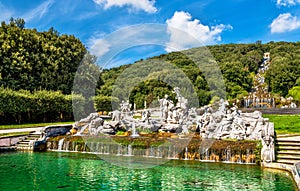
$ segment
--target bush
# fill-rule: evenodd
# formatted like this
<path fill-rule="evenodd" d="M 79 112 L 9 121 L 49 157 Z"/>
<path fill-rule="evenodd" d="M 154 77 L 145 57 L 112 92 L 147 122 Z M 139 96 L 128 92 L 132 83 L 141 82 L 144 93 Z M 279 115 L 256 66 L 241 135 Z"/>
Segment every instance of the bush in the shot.
<path fill-rule="evenodd" d="M 7 88 L 0 87 L 0 123 L 3 124 L 21 123 L 36 122 L 47 122 L 62 121 L 73 120 L 73 111 L 72 102 L 77 111 L 83 113 L 83 106 L 85 102 L 84 98 L 80 95 L 65 95 L 58 91 L 49 91 L 43 90 L 31 92 L 23 90 L 17 91 Z"/>
<path fill-rule="evenodd" d="M 106 96 L 99 95 L 94 97 L 94 105 L 97 112 L 100 111 L 111 111 L 115 108 L 118 108 L 119 103 L 119 99 L 115 97 L 107 96 Z"/>

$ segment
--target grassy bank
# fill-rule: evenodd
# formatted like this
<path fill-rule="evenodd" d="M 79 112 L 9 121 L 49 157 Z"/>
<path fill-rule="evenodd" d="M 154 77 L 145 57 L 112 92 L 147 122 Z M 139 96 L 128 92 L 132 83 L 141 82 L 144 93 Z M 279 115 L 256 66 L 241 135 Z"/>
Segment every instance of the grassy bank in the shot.
<path fill-rule="evenodd" d="M 300 115 L 286 115 L 268 114 L 264 114 L 263 117 L 265 118 L 269 118 L 270 122 L 273 122 L 275 126 L 275 130 L 277 134 L 295 134 L 300 133 Z"/>
<path fill-rule="evenodd" d="M 41 127 L 51 125 L 66 124 L 71 124 L 75 123 L 72 121 L 68 121 L 70 122 L 63 122 L 47 123 L 37 123 L 21 124 L 5 125 L 0 125 L 0 130 L 3 129 L 17 129 L 26 128 Z"/>
<path fill-rule="evenodd" d="M 14 136 L 18 136 L 27 135 L 31 132 L 18 132 L 14 133 L 4 133 L 0 134 L 0 138 Z"/>

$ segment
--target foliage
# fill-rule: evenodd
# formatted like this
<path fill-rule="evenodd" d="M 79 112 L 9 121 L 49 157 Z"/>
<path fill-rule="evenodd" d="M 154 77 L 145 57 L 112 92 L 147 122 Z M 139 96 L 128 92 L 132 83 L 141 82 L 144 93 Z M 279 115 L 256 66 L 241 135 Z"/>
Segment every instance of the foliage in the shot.
<path fill-rule="evenodd" d="M 72 124 L 75 122 L 73 121 L 68 121 L 66 122 L 61 122 L 45 123 L 32 123 L 16 124 L 4 125 L 0 125 L 0 129 L 15 129 L 30 128 L 39 127 L 43 127 L 51 125 L 68 124 Z"/>
<path fill-rule="evenodd" d="M 109 96 L 105 96 L 99 95 L 94 97 L 94 103 L 96 111 L 111 111 L 115 108 L 111 107 L 114 105 L 115 106 L 119 105 L 119 101 L 118 98 Z"/>
<path fill-rule="evenodd" d="M 222 73 L 222 77 L 218 75 L 210 75 L 209 71 L 207 72 L 204 67 L 198 66 L 193 62 L 196 60 L 201 63 L 209 61 L 202 58 L 200 54 L 209 54 L 200 47 L 181 52 L 174 52 L 150 58 L 149 59 L 137 62 L 134 65 L 139 65 L 139 70 L 133 75 L 137 76 L 147 72 L 149 73 L 148 77 L 143 79 L 139 78 L 135 78 L 131 75 L 127 80 L 135 79 L 140 81 L 134 86 L 130 96 L 130 103 L 136 102 L 137 108 L 142 108 L 145 100 L 150 102 L 156 99 L 157 95 L 167 93 L 172 90 L 173 84 L 171 84 L 168 76 L 180 74 L 171 70 L 171 66 L 176 67 L 186 75 L 190 81 L 199 99 L 199 105 L 203 105 L 208 104 L 211 99 L 216 96 L 222 95 L 222 92 L 215 92 L 214 86 L 218 86 L 223 77 L 226 89 L 226 97 L 229 99 L 240 99 L 248 93 L 252 89 L 254 75 L 258 72 L 260 65 L 263 61 L 263 56 L 264 52 L 271 52 L 271 63 L 268 70 L 265 74 L 266 81 L 269 86 L 271 92 L 280 96 L 286 96 L 289 90 L 295 86 L 300 84 L 300 69 L 299 65 L 300 61 L 300 42 L 270 42 L 265 44 L 238 44 L 216 45 L 207 47 L 212 56 L 206 57 L 215 59 Z M 119 67 L 103 70 L 102 77 L 104 83 L 97 91 L 98 94 L 110 96 L 113 91 L 123 91 L 121 90 L 116 90 L 115 82 L 128 70 L 136 68 L 132 65 L 124 65 Z M 156 59 L 160 62 L 161 70 L 157 70 L 154 66 Z M 209 83 L 207 77 L 211 78 Z M 124 77 L 122 80 L 126 80 Z"/>
<path fill-rule="evenodd" d="M 175 95 L 172 91 L 172 87 L 164 82 L 152 79 L 151 80 L 147 80 L 138 84 L 139 85 L 135 86 L 131 92 L 129 99 L 132 102 L 136 104 L 136 108 L 139 109 L 144 108 L 144 102 L 145 100 L 147 104 L 147 108 L 152 107 L 159 107 L 159 105 L 158 98 L 162 98 L 167 94 L 171 100 L 175 101 Z"/>
<path fill-rule="evenodd" d="M 66 94 L 70 94 L 73 86 L 74 76 L 81 61 L 86 52 L 86 49 L 80 41 L 72 35 L 61 35 L 52 28 L 44 32 L 39 32 L 35 29 L 25 29 L 25 22 L 21 19 L 14 19 L 12 18 L 9 24 L 2 22 L 0 28 L 0 86 L 7 87 L 15 90 L 19 90 L 23 89 L 31 91 L 38 90 L 59 90 Z"/>
<path fill-rule="evenodd" d="M 0 138 L 6 137 L 19 136 L 29 135 L 30 132 L 17 132 L 13 133 L 2 133 L 0 134 Z"/>
<path fill-rule="evenodd" d="M 300 52 L 300 42 L 291 43 L 293 42 L 279 42 L 277 43 L 271 42 L 266 44 L 266 48 L 268 48 L 271 53 L 272 58 L 270 67 L 266 74 L 266 81 L 269 85 L 270 89 L 273 93 L 278 93 L 283 96 L 286 96 L 291 88 L 296 85 L 297 81 L 300 76 L 300 66 L 299 68 L 300 58 L 299 54 Z"/>
<path fill-rule="evenodd" d="M 23 90 L 17 91 L 12 90 L 8 88 L 0 87 L 0 123 L 18 123 L 35 122 L 58 121 L 64 121 L 72 119 L 72 99 L 75 103 L 78 102 L 84 102 L 83 96 L 78 95 L 65 95 L 60 92 L 56 91 L 47 91 L 45 90 L 35 91 L 32 93 Z"/>
<path fill-rule="evenodd" d="M 119 131 L 115 134 L 118 135 L 124 135 L 126 133 L 123 131 Z"/>
<path fill-rule="evenodd" d="M 289 95 L 293 97 L 295 101 L 300 102 L 300 86 L 294 86 L 293 88 L 289 90 Z"/>

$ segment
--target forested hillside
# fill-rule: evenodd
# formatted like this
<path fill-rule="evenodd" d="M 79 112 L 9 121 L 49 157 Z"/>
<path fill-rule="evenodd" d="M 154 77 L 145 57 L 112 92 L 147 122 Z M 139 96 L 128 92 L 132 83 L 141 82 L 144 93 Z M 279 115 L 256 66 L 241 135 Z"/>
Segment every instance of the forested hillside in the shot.
<path fill-rule="evenodd" d="M 26 29 L 24 19 L 12 19 L 9 23 L 1 22 L 0 31 L 0 123 L 59 120 L 63 120 L 66 115 L 68 119 L 72 118 L 71 101 L 70 95 L 72 91 L 75 74 L 81 61 L 84 60 L 83 64 L 78 71 L 84 73 L 87 69 L 92 75 L 83 75 L 76 81 L 83 86 L 78 87 L 83 96 L 76 95 L 77 99 L 81 101 L 95 99 L 95 106 L 97 111 L 108 111 L 112 109 L 109 101 L 119 102 L 116 95 L 121 95 L 122 99 L 129 97 L 131 104 L 135 103 L 137 109 L 143 108 L 145 100 L 148 105 L 157 106 L 157 100 L 167 94 L 175 101 L 175 95 L 172 91 L 175 85 L 181 83 L 181 87 L 187 87 L 182 91 L 185 97 L 199 100 L 199 105 L 205 105 L 220 95 L 225 96 L 225 91 L 220 91 L 211 87 L 222 86 L 219 73 L 209 74 L 211 79 L 206 79 L 210 70 L 204 65 L 214 60 L 222 73 L 226 89 L 226 99 L 239 99 L 248 94 L 252 87 L 253 79 L 263 60 L 264 52 L 271 52 L 271 64 L 268 71 L 264 75 L 270 92 L 278 97 L 284 97 L 292 95 L 296 101 L 300 101 L 300 42 L 271 42 L 264 44 L 232 44 L 208 46 L 203 54 L 203 47 L 191 49 L 184 51 L 164 54 L 128 65 L 123 65 L 116 68 L 104 69 L 99 78 L 90 78 L 98 75 L 100 70 L 95 64 L 96 58 L 88 53 L 84 45 L 75 36 L 61 34 L 51 27 L 48 31 L 40 32 L 35 29 Z M 97 82 L 96 99 L 91 98 L 91 94 L 87 89 Z M 190 91 L 189 82 L 195 92 L 189 95 Z M 51 105 L 40 104 L 51 100 Z M 45 109 L 40 109 L 32 105 L 39 105 Z"/>
<path fill-rule="evenodd" d="M 287 96 L 291 88 L 300 85 L 300 42 L 270 42 L 265 44 L 232 44 L 208 46 L 209 50 L 219 66 L 225 82 L 226 90 L 226 95 L 228 99 L 241 98 L 246 95 L 251 91 L 254 76 L 257 72 L 262 61 L 264 52 L 271 52 L 271 64 L 269 69 L 265 75 L 266 81 L 269 85 L 269 91 L 280 96 Z M 201 71 L 201 67 L 196 66 L 194 62 L 189 57 L 196 56 L 201 52 L 201 47 L 188 50 L 188 57 L 184 50 L 182 53 L 176 52 L 161 55 L 141 62 L 149 62 L 150 65 L 152 60 L 159 59 L 167 63 L 173 64 L 181 69 L 190 79 L 193 84 L 199 98 L 200 105 L 206 105 L 212 98 L 211 93 L 207 84 L 206 80 Z M 139 108 L 143 107 L 143 100 L 146 100 L 150 103 L 155 100 L 157 96 L 162 96 L 166 93 L 172 95 L 172 87 L 151 78 L 148 81 L 142 82 L 133 90 L 130 99 L 136 103 Z M 102 95 L 110 96 L 112 88 L 116 78 L 125 70 L 132 65 L 126 65 L 104 71 L 102 77 L 105 83 L 98 92 Z M 171 75 L 166 72 L 162 75 Z M 216 78 L 215 81 L 221 80 Z"/>

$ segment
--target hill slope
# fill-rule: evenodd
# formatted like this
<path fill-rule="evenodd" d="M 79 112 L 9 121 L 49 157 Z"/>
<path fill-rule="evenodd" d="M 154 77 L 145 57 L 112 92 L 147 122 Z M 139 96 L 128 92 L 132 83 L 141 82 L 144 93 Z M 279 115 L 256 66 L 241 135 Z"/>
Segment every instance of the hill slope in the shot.
<path fill-rule="evenodd" d="M 270 42 L 266 44 L 232 44 L 208 46 L 207 49 L 203 48 L 195 48 L 181 52 L 174 52 L 150 58 L 146 60 L 140 61 L 132 65 L 125 65 L 107 70 L 104 70 L 102 77 L 104 83 L 98 91 L 99 94 L 109 96 L 114 92 L 124 91 L 127 87 L 122 87 L 120 91 L 115 83 L 120 78 L 125 81 L 129 80 L 134 77 L 126 78 L 125 74 L 128 75 L 128 71 L 135 71 L 134 65 L 140 65 L 135 74 L 139 76 L 142 70 L 149 73 L 142 78 L 133 78 L 136 80 L 141 80 L 139 84 L 135 84 L 130 94 L 130 100 L 137 104 L 138 109 L 144 107 L 144 100 L 147 100 L 148 105 L 156 100 L 157 96 L 162 97 L 165 93 L 175 97 L 172 93 L 172 86 L 167 80 L 179 74 L 166 66 L 168 64 L 178 68 L 178 71 L 182 71 L 190 80 L 199 99 L 199 104 L 204 105 L 208 103 L 214 95 L 224 95 L 224 92 L 214 92 L 213 85 L 218 86 L 218 82 L 222 81 L 221 76 L 224 79 L 226 91 L 226 98 L 231 99 L 240 98 L 248 94 L 251 90 L 254 76 L 257 72 L 262 61 L 264 52 L 271 52 L 271 64 L 269 69 L 265 74 L 266 81 L 269 86 L 269 91 L 280 96 L 287 96 L 289 90 L 293 87 L 300 84 L 300 42 Z M 204 62 L 209 62 L 209 58 L 215 60 L 218 68 L 221 72 L 223 76 L 213 75 L 208 78 L 206 71 Z M 152 66 L 157 64 L 157 63 L 161 63 L 161 71 Z M 215 84 L 210 84 L 212 80 Z M 148 70 L 154 70 L 149 72 Z"/>

